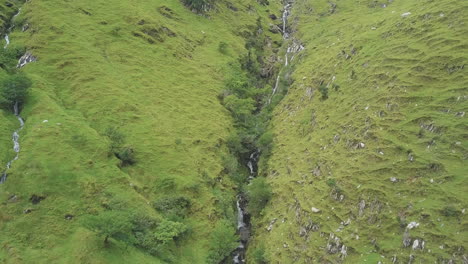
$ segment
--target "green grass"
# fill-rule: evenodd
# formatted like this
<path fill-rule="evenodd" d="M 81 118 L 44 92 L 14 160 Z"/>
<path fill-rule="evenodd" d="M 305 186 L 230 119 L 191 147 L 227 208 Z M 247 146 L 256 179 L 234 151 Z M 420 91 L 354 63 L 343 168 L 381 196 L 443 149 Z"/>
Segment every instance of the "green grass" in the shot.
<path fill-rule="evenodd" d="M 8 161 L 14 157 L 13 149 L 13 145 L 11 137 L 13 131 L 17 126 L 16 119 L 7 111 L 0 109 L 0 162 L 0 171 L 3 172 L 4 166 Z M 0 32 L 4 32 L 6 31 L 10 21 L 10 19 L 14 14 L 18 5 L 20 5 L 20 1 L 0 1 Z M 7 74 L 4 68 L 0 68 L 0 78 L 3 79 Z M 10 3 L 13 5 L 11 7 L 7 6 L 6 3 Z"/>
<path fill-rule="evenodd" d="M 466 214 L 460 212 L 468 206 L 466 167 L 468 151 L 466 114 L 463 118 L 456 114 L 468 110 L 466 69 L 461 67 L 467 62 L 467 5 L 458 1 L 396 1 L 385 8 L 373 6 L 374 1 L 343 1 L 336 1 L 337 7 L 332 15 L 328 1 L 301 1 L 296 4 L 294 14 L 298 19 L 296 36 L 302 40 L 306 47 L 303 57 L 295 63 L 294 82 L 289 88 L 288 93 L 275 111 L 271 127 L 275 136 L 272 156 L 268 161 L 268 178 L 273 190 L 273 196 L 261 218 L 255 220 L 256 226 L 255 236 L 249 252 L 251 258 L 256 247 L 264 247 L 271 263 L 387 263 L 394 254 L 398 257 L 398 263 L 407 263 L 411 253 L 415 256 L 415 264 L 453 259 L 461 263 L 468 235 Z M 410 238 L 422 238 L 426 243 L 424 251 L 402 247 L 403 231 L 397 220 L 398 215 L 406 225 L 413 220 L 419 222 L 420 226 L 410 231 Z M 343 262 L 337 254 L 327 254 L 326 249 L 329 233 L 335 233 L 348 248 L 348 256 Z M 310 223 L 317 224 L 319 229 L 300 237 L 301 227 L 307 227 Z M 455 208 L 459 216 L 445 217 L 442 209 L 448 206 Z M 328 99 L 322 98 L 319 88 L 322 81 L 328 88 Z M 358 203 L 363 200 L 366 204 L 363 214 L 359 215 Z M 269 233 L 266 229 L 274 218 L 278 219 Z M 347 227 L 339 228 L 348 218 L 352 221 Z M 313 213 L 311 207 L 320 208 L 320 213 Z M 397 177 L 398 183 L 391 183 L 390 177 Z M 407 18 L 400 15 L 406 12 L 412 12 Z M 365 148 L 355 148 L 361 141 Z M 333 84 L 339 85 L 338 89 L 333 89 Z M 430 123 L 436 127 L 431 132 Z"/>
<path fill-rule="evenodd" d="M 102 248 L 102 238 L 84 228 L 80 219 L 90 214 L 96 214 L 116 201 L 127 204 L 129 210 L 135 210 L 158 218 L 158 214 L 151 206 L 160 197 L 177 193 L 191 198 L 192 204 L 186 221 L 192 233 L 171 249 L 174 263 L 204 263 L 209 252 L 208 241 L 216 222 L 224 216 L 216 192 L 224 192 L 233 200 L 235 196 L 234 186 L 223 172 L 221 157 L 226 151 L 224 144 L 232 124 L 231 116 L 216 98 L 223 88 L 225 66 L 245 52 L 242 32 L 250 30 L 260 15 L 266 22 L 268 13 L 280 11 L 277 5 L 265 7 L 248 0 L 236 2 L 237 12 L 227 8 L 224 2 L 219 2 L 217 10 L 210 12 L 208 17 L 195 14 L 186 9 L 179 1 L 93 1 L 67 2 L 55 0 L 51 1 L 32 1 L 25 4 L 16 22 L 19 26 L 28 23 L 30 28 L 24 32 L 16 31 L 11 35 L 12 43 L 21 43 L 37 57 L 39 61 L 27 65 L 23 71 L 35 82 L 22 115 L 27 121 L 21 135 L 21 153 L 10 172 L 7 184 L 0 186 L 0 260 L 9 263 L 161 263 L 170 256 L 152 256 L 141 250 L 114 240 L 109 248 Z M 125 135 L 126 143 L 134 149 L 137 161 L 135 165 L 119 169 L 117 159 L 108 155 L 110 143 L 105 131 L 110 127 L 117 127 Z M 1 111 L 0 146 L 11 148 L 9 139 L 16 124 L 10 114 Z M 28 201 L 32 194 L 46 196 L 45 200 L 34 206 Z M 219 42 L 227 43 L 226 52 L 220 53 Z M 65 214 L 75 215 L 72 220 L 65 220 Z M 7 200 L 16 194 L 17 202 Z M 27 209 L 32 209 L 31 214 L 22 213 Z M 6 160 L 1 153 L 0 161 Z"/>

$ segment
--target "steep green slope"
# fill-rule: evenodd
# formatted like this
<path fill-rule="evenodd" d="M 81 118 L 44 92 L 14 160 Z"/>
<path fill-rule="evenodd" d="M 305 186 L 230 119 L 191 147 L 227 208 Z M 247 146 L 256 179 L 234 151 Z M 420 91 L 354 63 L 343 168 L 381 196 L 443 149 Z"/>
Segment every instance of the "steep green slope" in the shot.
<path fill-rule="evenodd" d="M 467 163 L 468 151 L 466 111 L 468 107 L 468 83 L 466 73 L 468 36 L 467 15 L 468 7 L 465 1 L 444 0 L 438 1 L 362 1 L 341 0 L 334 2 L 305 0 L 295 2 L 296 36 L 302 40 L 306 48 L 305 55 L 295 64 L 294 81 L 285 98 L 275 111 L 272 127 L 275 137 L 272 157 L 268 160 L 268 170 L 264 172 L 272 187 L 274 195 L 260 219 L 256 219 L 255 239 L 249 249 L 250 260 L 258 259 L 262 252 L 273 263 L 466 263 L 468 256 L 466 249 L 468 242 L 467 218 L 465 210 L 468 206 Z"/>
<path fill-rule="evenodd" d="M 12 149 L 11 136 L 12 132 L 16 127 L 15 118 L 6 111 L 0 108 L 0 167 L 0 171 L 3 171 L 3 167 L 13 156 L 12 151 L 8 151 Z M 21 5 L 19 1 L 0 1 L 0 32 L 5 32 L 8 27 L 10 22 L 10 18 L 15 14 L 17 6 Z M 0 79 L 3 79 L 7 74 L 4 68 L 0 68 Z"/>
<path fill-rule="evenodd" d="M 26 65 L 23 70 L 35 82 L 22 114 L 27 123 L 21 134 L 21 155 L 10 171 L 6 184 L 0 186 L 0 261 L 8 263 L 205 263 L 212 246 L 210 236 L 220 219 L 233 216 L 235 192 L 229 179 L 225 177 L 220 156 L 227 151 L 224 143 L 232 124 L 230 115 L 220 103 L 217 97 L 223 87 L 225 66 L 245 52 L 245 39 L 255 26 L 258 17 L 268 21 L 269 6 L 261 6 L 255 1 L 217 2 L 216 9 L 209 12 L 208 17 L 191 12 L 178 1 L 65 1 L 27 1 L 15 22 L 18 30 L 27 25 L 27 31 L 17 30 L 10 36 L 13 44 L 22 43 L 39 61 Z M 151 217 L 158 221 L 158 229 L 167 220 L 183 223 L 188 229 L 182 237 L 170 236 L 170 241 L 153 252 L 132 246 L 131 238 L 112 239 L 109 245 L 103 244 L 104 237 L 86 228 L 84 222 L 91 215 L 100 215 L 105 211 L 116 211 L 141 216 L 140 223 Z M 186 215 L 169 218 L 153 209 L 156 200 L 175 195 L 189 199 L 191 205 Z M 109 148 L 124 136 L 123 147 L 135 151 L 135 165 L 122 167 Z M 5 113 L 0 131 L 2 146 L 7 145 L 15 119 Z M 4 119 L 11 120 L 12 126 L 3 126 Z"/>

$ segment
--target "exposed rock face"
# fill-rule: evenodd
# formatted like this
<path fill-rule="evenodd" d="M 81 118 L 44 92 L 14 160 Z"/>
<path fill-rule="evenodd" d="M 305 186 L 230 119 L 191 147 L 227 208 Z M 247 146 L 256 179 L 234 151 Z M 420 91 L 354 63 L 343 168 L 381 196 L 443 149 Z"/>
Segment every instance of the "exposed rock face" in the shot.
<path fill-rule="evenodd" d="M 17 68 L 21 68 L 25 66 L 26 64 L 37 61 L 37 58 L 34 56 L 33 56 L 31 52 L 26 52 L 19 60 L 17 66 Z"/>

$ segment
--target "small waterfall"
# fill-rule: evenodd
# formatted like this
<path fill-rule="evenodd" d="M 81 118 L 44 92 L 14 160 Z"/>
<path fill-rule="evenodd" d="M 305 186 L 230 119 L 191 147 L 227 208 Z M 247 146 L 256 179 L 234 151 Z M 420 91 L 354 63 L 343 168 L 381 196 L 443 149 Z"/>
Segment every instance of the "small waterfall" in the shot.
<path fill-rule="evenodd" d="M 297 41 L 296 39 L 290 40 L 290 29 L 287 28 L 288 23 L 288 19 L 291 14 L 291 10 L 293 3 L 291 0 L 285 3 L 287 4 L 284 6 L 282 18 L 283 26 L 283 37 L 284 41 L 289 43 L 286 49 L 284 60 L 284 67 L 287 67 L 294 58 L 295 54 L 296 54 L 304 49 L 304 46 Z M 276 93 L 278 89 L 281 77 L 281 70 L 278 75 L 270 97 L 268 100 L 267 105 L 271 104 L 272 98 Z"/>
<path fill-rule="evenodd" d="M 14 19 L 20 14 L 21 10 L 21 7 L 16 14 L 12 17 L 11 21 L 11 25 L 8 29 L 6 34 L 5 34 L 4 38 L 6 42 L 5 46 L 4 44 L 4 49 L 5 49 L 9 46 L 10 42 L 9 34 L 13 29 L 15 25 L 13 23 Z"/>
<path fill-rule="evenodd" d="M 247 205 L 247 202 L 241 193 L 237 197 L 236 207 L 237 205 L 237 227 L 240 238 L 240 243 L 238 247 L 234 252 L 233 259 L 233 264 L 239 264 L 246 263 L 245 254 L 247 250 L 247 246 L 250 235 L 250 216 L 244 212 Z M 283 28 L 283 40 L 289 42 L 290 33 L 288 27 L 288 19 L 291 13 L 293 1 L 289 0 L 286 0 L 282 16 Z M 257 164 L 260 153 L 257 149 L 250 154 L 250 155 L 246 165 L 249 170 L 249 182 L 256 177 L 257 170 Z M 293 40 L 292 43 L 289 43 L 286 50 L 284 67 L 287 67 L 294 57 L 295 52 L 296 53 L 304 49 L 302 45 L 298 44 L 296 40 Z M 270 104 L 273 97 L 277 92 L 281 78 L 280 73 L 278 75 L 270 97 L 268 100 L 267 104 Z M 293 54 L 293 55 L 290 59 L 289 54 Z"/>
<path fill-rule="evenodd" d="M 237 197 L 236 207 L 237 205 L 237 228 L 240 235 L 241 240 L 239 245 L 235 252 L 234 251 L 233 263 L 238 264 L 245 263 L 245 254 L 247 246 L 248 241 L 250 236 L 250 225 L 249 216 L 245 213 L 245 209 L 247 205 L 246 201 L 243 195 L 239 194 Z M 259 155 L 259 151 L 255 151 L 250 154 L 247 164 L 248 169 L 249 167 L 249 182 L 255 177 L 256 173 L 256 166 L 258 159 Z"/>
<path fill-rule="evenodd" d="M 20 139 L 19 132 L 23 129 L 24 125 L 24 121 L 20 115 L 19 114 L 19 105 L 17 101 L 14 105 L 14 114 L 17 118 L 20 124 L 19 128 L 13 132 L 12 137 L 13 145 L 13 149 L 16 153 L 14 159 L 8 162 L 5 169 L 0 178 L 0 184 L 4 183 L 6 181 L 7 177 L 7 172 L 11 167 L 12 163 L 18 159 L 19 157 L 20 148 L 19 139 Z"/>
<path fill-rule="evenodd" d="M 11 167 L 12 163 L 18 159 L 19 157 L 20 148 L 19 139 L 20 139 L 19 132 L 23 129 L 24 125 L 25 124 L 23 119 L 20 115 L 20 113 L 19 102 L 15 102 L 13 106 L 13 111 L 20 124 L 20 127 L 12 133 L 13 148 L 15 155 L 14 159 L 8 162 L 6 166 L 6 168 L 3 172 L 0 178 L 0 184 L 4 183 L 6 181 L 7 177 L 7 173 L 8 171 Z M 6 35 L 5 36 L 6 44 L 3 49 L 6 49 L 10 43 L 9 35 L 8 35 L 14 27 L 14 26 L 13 22 L 11 26 L 8 30 Z M 20 14 L 21 9 L 19 9 L 17 13 L 13 16 L 12 21 Z"/>

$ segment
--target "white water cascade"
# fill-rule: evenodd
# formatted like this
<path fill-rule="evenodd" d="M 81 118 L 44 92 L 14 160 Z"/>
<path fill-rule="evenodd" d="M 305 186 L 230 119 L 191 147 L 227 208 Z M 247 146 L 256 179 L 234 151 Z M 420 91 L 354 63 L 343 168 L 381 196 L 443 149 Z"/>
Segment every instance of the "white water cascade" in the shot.
<path fill-rule="evenodd" d="M 245 199 L 242 194 L 237 196 L 237 228 L 241 238 L 240 244 L 234 253 L 233 262 L 235 264 L 239 264 L 246 263 L 245 255 L 250 234 L 250 216 L 246 215 L 245 211 L 246 203 Z M 289 63 L 293 60 L 295 54 L 304 49 L 304 47 L 295 40 L 290 41 L 290 31 L 288 28 L 288 19 L 291 14 L 291 9 L 293 5 L 293 0 L 286 0 L 283 10 L 282 19 L 282 28 L 283 40 L 289 43 L 286 50 L 284 67 L 287 67 Z M 258 151 L 254 151 L 249 157 L 246 165 L 249 170 L 249 181 L 255 178 L 257 161 L 260 154 Z M 277 92 L 281 78 L 280 73 L 278 75 L 270 97 L 267 104 L 270 104 L 273 97 Z"/>
<path fill-rule="evenodd" d="M 250 223 L 248 215 L 245 212 L 246 203 L 245 199 L 242 194 L 237 196 L 236 208 L 237 206 L 237 228 L 240 235 L 240 243 L 238 247 L 235 252 L 233 259 L 233 263 L 238 264 L 245 263 L 245 254 L 248 241 L 250 234 Z M 255 177 L 256 173 L 256 165 L 259 154 L 258 150 L 250 154 L 247 164 L 248 169 L 249 167 L 249 181 Z"/>
<path fill-rule="evenodd" d="M 296 54 L 303 50 L 304 50 L 304 46 L 295 39 L 290 40 L 290 29 L 288 29 L 288 19 L 291 14 L 291 9 L 293 5 L 293 1 L 289 0 L 284 7 L 283 11 L 282 20 L 283 26 L 282 30 L 283 36 L 283 40 L 288 43 L 288 44 L 284 58 L 284 67 L 287 67 L 294 58 Z M 278 91 L 279 85 L 281 78 L 281 70 L 278 75 L 270 97 L 268 100 L 267 105 L 271 104 L 273 97 L 276 93 Z"/>
<path fill-rule="evenodd" d="M 12 137 L 13 145 L 13 149 L 15 153 L 15 155 L 14 159 L 13 159 L 7 163 L 6 168 L 3 172 L 0 178 L 0 184 L 4 183 L 6 181 L 7 177 L 7 173 L 8 171 L 11 167 L 12 163 L 18 159 L 19 157 L 20 148 L 19 139 L 20 139 L 19 132 L 23 129 L 24 125 L 25 124 L 23 119 L 20 115 L 20 107 L 18 102 L 15 102 L 13 109 L 14 114 L 18 120 L 20 125 L 20 127 L 13 132 Z M 13 21 L 20 13 L 21 9 L 19 9 L 17 13 L 13 16 L 12 20 L 12 24 L 5 35 L 4 39 L 5 39 L 6 43 L 4 47 L 5 50 L 8 47 L 10 43 L 9 34 L 14 27 Z M 23 64 L 21 67 L 24 66 Z"/>
<path fill-rule="evenodd" d="M 13 29 L 15 25 L 13 23 L 14 19 L 20 14 L 21 10 L 21 7 L 16 14 L 12 17 L 11 22 L 12 22 L 10 27 L 8 28 L 7 32 L 4 37 L 6 44 L 5 42 L 4 49 L 6 49 L 9 45 L 10 43 L 9 34 Z"/>
<path fill-rule="evenodd" d="M 8 162 L 5 170 L 0 178 L 0 184 L 4 183 L 6 181 L 7 177 L 7 172 L 11 167 L 12 163 L 18 159 L 19 157 L 20 148 L 19 139 L 20 138 L 19 133 L 23 128 L 24 126 L 24 121 L 20 115 L 19 114 L 19 105 L 17 101 L 14 105 L 14 114 L 18 120 L 20 124 L 20 127 L 12 133 L 13 148 L 15 155 L 14 159 Z"/>

